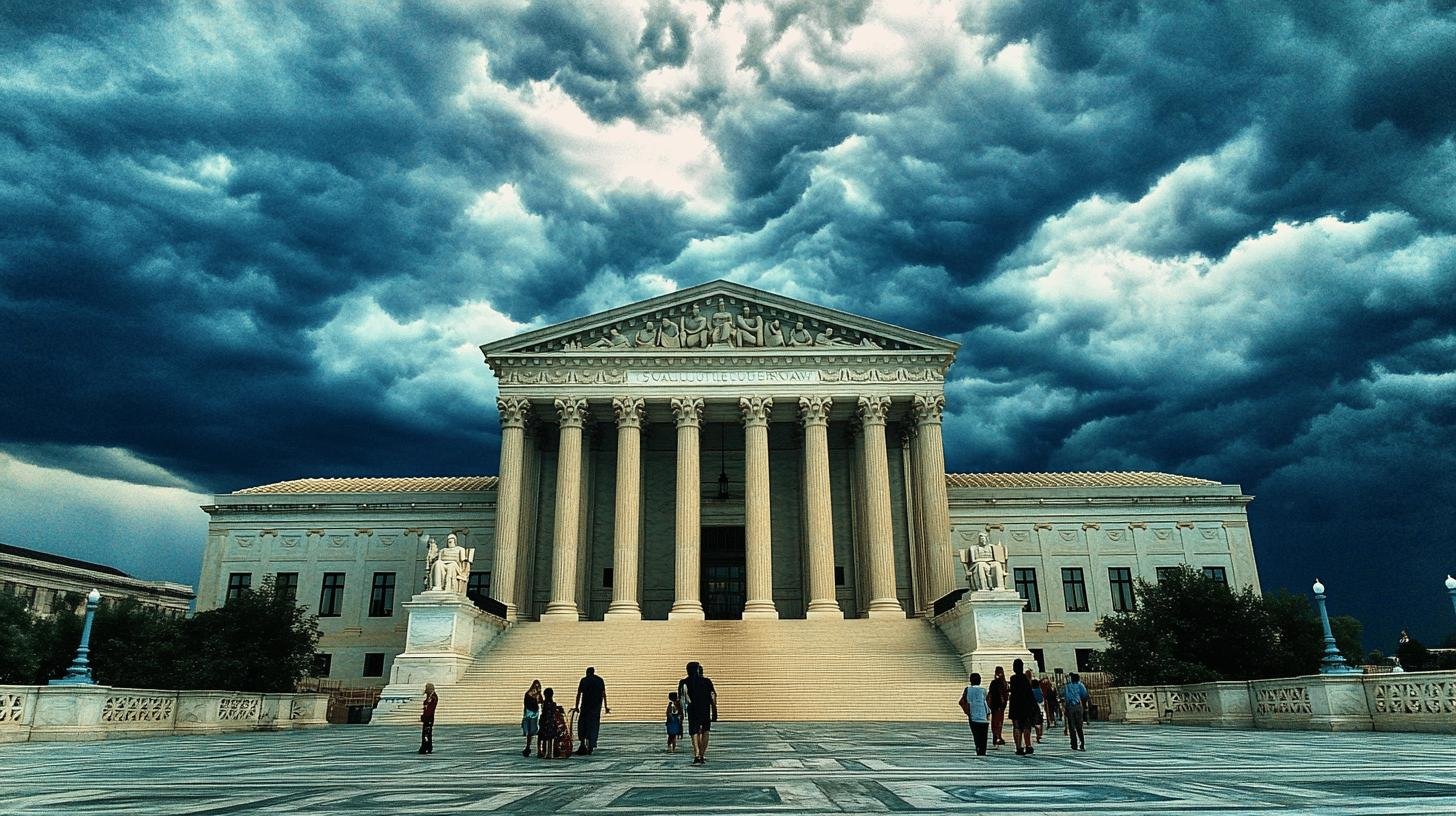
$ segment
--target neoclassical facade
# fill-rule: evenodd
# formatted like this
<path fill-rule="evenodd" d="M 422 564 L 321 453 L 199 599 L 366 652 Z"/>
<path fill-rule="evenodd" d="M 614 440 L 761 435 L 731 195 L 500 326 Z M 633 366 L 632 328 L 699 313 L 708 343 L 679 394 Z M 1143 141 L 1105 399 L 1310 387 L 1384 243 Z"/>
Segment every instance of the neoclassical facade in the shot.
<path fill-rule="evenodd" d="M 1095 620 L 1125 606 L 1132 581 L 1185 562 L 1234 585 L 1259 585 L 1239 486 L 1157 473 L 947 474 L 941 424 L 946 405 L 943 384 L 958 347 L 954 342 L 720 280 L 486 345 L 481 350 L 498 379 L 501 438 L 498 477 L 294 480 L 215 496 L 199 599 L 201 610 L 224 601 L 229 586 L 284 572 L 304 603 L 328 606 L 321 648 L 331 655 L 330 676 L 374 682 L 402 647 L 405 625 L 399 604 L 424 587 L 423 537 L 454 534 L 476 552 L 473 591 L 498 599 L 513 620 L 566 621 L 929 617 L 936 601 L 965 583 L 955 554 L 982 533 L 1007 547 L 1011 575 L 1027 603 L 1024 618 L 1028 646 L 1045 667 L 1075 669 L 1100 645 Z"/>

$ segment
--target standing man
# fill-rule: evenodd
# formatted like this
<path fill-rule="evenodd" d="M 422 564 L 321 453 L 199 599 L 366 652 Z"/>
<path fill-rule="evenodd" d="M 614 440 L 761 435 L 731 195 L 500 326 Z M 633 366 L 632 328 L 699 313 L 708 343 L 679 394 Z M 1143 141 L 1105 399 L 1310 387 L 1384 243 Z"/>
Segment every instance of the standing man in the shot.
<path fill-rule="evenodd" d="M 968 717 L 977 756 L 987 755 L 987 741 L 990 722 L 990 710 L 987 700 L 987 693 L 985 688 L 981 686 L 982 676 L 978 673 L 970 673 L 969 683 L 963 694 L 962 707 Z"/>
<path fill-rule="evenodd" d="M 594 667 L 588 667 L 578 686 L 576 697 L 575 710 L 579 712 L 578 731 L 581 743 L 578 753 L 588 755 L 593 752 L 597 744 L 601 718 L 604 707 L 605 713 L 610 714 L 610 709 L 606 704 L 606 693 L 604 681 L 596 675 Z"/>
<path fill-rule="evenodd" d="M 1086 714 L 1086 704 L 1090 696 L 1085 686 L 1081 683 L 1079 674 L 1072 672 L 1068 683 L 1063 687 L 1064 709 L 1064 716 L 1070 738 L 1072 750 L 1085 751 L 1085 736 L 1082 729 Z"/>
<path fill-rule="evenodd" d="M 687 676 L 679 682 L 679 701 L 687 713 L 689 733 L 691 737 L 695 756 L 692 764 L 697 765 L 705 764 L 711 722 L 717 720 L 716 694 L 712 681 L 704 676 L 701 664 L 695 661 L 686 665 Z"/>

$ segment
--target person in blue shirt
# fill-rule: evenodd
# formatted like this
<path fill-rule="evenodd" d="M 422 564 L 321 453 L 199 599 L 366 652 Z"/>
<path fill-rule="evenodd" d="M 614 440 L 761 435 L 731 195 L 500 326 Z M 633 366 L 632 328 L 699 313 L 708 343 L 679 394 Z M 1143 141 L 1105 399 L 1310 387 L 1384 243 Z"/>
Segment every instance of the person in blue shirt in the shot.
<path fill-rule="evenodd" d="M 1073 672 L 1062 690 L 1064 705 L 1064 715 L 1070 737 L 1072 750 L 1085 751 L 1085 736 L 1082 728 L 1086 715 L 1086 708 L 1090 696 L 1085 686 L 1081 683 L 1079 674 Z"/>
<path fill-rule="evenodd" d="M 990 721 L 990 710 L 987 699 L 987 691 L 981 684 L 981 676 L 978 672 L 969 675 L 969 684 L 964 691 L 961 703 L 968 716 L 977 756 L 987 755 L 987 745 Z"/>

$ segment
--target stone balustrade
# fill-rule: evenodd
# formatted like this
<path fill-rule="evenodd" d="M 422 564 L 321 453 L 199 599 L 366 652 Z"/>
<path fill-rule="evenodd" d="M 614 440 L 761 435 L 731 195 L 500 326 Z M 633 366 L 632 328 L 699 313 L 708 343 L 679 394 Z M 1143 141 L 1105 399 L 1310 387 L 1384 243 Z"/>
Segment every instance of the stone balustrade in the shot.
<path fill-rule="evenodd" d="M 113 688 L 105 686 L 0 686 L 0 742 L 63 740 L 72 741 L 175 734 L 221 733 L 230 731 L 281 730 L 326 725 L 328 695 L 322 694 L 267 694 L 204 690 L 180 691 Z"/>
<path fill-rule="evenodd" d="M 1128 686 L 1111 688 L 1111 720 L 1132 723 L 1164 723 L 1223 727 L 1337 731 L 1364 730 L 1456 733 L 1456 671 L 1353 675 L 1319 675 L 1256 681 L 1231 681 L 1184 685 Z"/>

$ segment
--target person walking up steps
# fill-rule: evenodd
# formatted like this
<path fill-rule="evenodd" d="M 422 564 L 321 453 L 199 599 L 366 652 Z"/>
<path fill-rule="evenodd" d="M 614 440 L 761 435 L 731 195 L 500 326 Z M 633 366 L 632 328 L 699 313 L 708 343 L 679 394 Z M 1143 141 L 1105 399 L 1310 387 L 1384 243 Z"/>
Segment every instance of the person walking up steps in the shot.
<path fill-rule="evenodd" d="M 1085 751 L 1085 737 L 1083 728 L 1086 712 L 1086 704 L 1090 696 L 1085 686 L 1081 683 L 1079 674 L 1073 672 L 1062 690 L 1064 703 L 1064 716 L 1071 742 L 1071 749 Z"/>
<path fill-rule="evenodd" d="M 687 676 L 680 681 L 678 693 L 680 701 L 688 715 L 689 733 L 694 747 L 694 765 L 705 765 L 711 723 L 717 719 L 716 693 L 712 681 L 705 677 L 700 663 L 694 661 L 687 664 Z"/>
<path fill-rule="evenodd" d="M 990 685 L 988 696 L 988 702 L 991 712 L 990 729 L 993 739 L 993 747 L 1005 745 L 1003 734 L 1004 717 L 1008 702 L 1008 689 L 1003 667 L 997 666 L 994 671 L 994 677 Z"/>
<path fill-rule="evenodd" d="M 969 684 L 963 693 L 962 706 L 967 714 L 977 756 L 987 755 L 987 742 L 990 723 L 990 711 L 987 701 L 987 692 L 981 685 L 981 674 L 972 672 L 969 677 Z"/>
<path fill-rule="evenodd" d="M 426 683 L 424 690 L 423 707 L 420 719 L 422 725 L 421 744 L 418 753 L 423 754 L 431 754 L 433 750 L 433 728 L 438 699 L 433 683 Z"/>
<path fill-rule="evenodd" d="M 666 711 L 667 751 L 675 753 L 678 740 L 682 733 L 682 709 L 679 703 L 679 696 L 677 692 L 673 692 L 668 695 L 669 700 Z"/>

